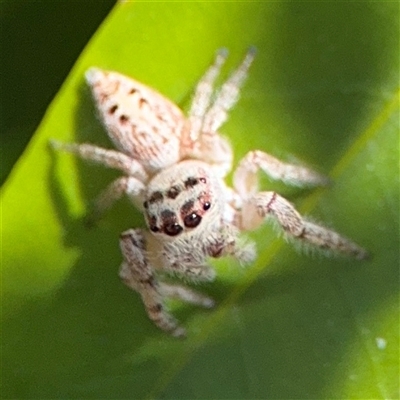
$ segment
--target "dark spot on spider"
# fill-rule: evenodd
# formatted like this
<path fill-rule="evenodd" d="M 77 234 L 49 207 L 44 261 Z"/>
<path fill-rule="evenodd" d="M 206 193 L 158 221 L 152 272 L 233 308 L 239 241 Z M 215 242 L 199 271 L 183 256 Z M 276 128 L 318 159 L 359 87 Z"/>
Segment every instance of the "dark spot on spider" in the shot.
<path fill-rule="evenodd" d="M 189 228 L 193 228 L 197 227 L 200 223 L 202 219 L 203 218 L 194 212 L 188 215 L 184 218 L 184 222 L 185 226 Z"/>
<path fill-rule="evenodd" d="M 194 201 L 192 200 L 190 200 L 188 201 L 182 205 L 181 210 L 180 208 L 181 214 L 186 215 L 192 212 L 194 205 Z"/>
<path fill-rule="evenodd" d="M 123 114 L 119 117 L 119 120 L 121 124 L 125 124 L 129 121 L 129 117 Z"/>
<path fill-rule="evenodd" d="M 180 194 L 181 190 L 178 186 L 173 186 L 167 191 L 166 196 L 171 199 L 174 199 Z"/>
<path fill-rule="evenodd" d="M 110 115 L 113 115 L 116 111 L 118 109 L 118 105 L 112 105 L 114 106 L 110 107 L 108 111 Z"/>
<path fill-rule="evenodd" d="M 134 88 L 131 88 L 129 92 L 127 93 L 129 94 L 133 94 L 137 92 L 138 91 Z"/>
<path fill-rule="evenodd" d="M 139 280 L 140 283 L 146 285 L 150 285 L 148 286 L 154 287 L 155 285 L 155 280 L 153 276 L 150 276 L 150 277 L 143 279 Z"/>
<path fill-rule="evenodd" d="M 146 201 L 143 203 L 143 206 L 146 210 L 148 207 L 148 201 Z"/>
<path fill-rule="evenodd" d="M 152 232 L 159 232 L 160 230 L 157 225 L 157 220 L 155 216 L 153 215 L 147 215 L 147 217 L 149 228 Z"/>
<path fill-rule="evenodd" d="M 223 244 L 219 242 L 215 242 L 209 249 L 209 253 L 211 257 L 217 258 L 221 256 L 222 254 L 223 248 Z"/>
<path fill-rule="evenodd" d="M 186 189 L 191 188 L 198 184 L 199 182 L 199 180 L 197 178 L 193 177 L 188 177 L 184 182 L 185 187 Z"/>
<path fill-rule="evenodd" d="M 154 313 L 158 313 L 162 311 L 163 307 L 162 304 L 158 303 L 156 303 L 156 304 L 150 307 L 149 306 L 149 311 Z"/>
<path fill-rule="evenodd" d="M 176 218 L 176 214 L 172 211 L 168 209 L 165 209 L 161 211 L 161 218 L 164 219 L 174 219 Z"/>
<path fill-rule="evenodd" d="M 148 200 L 148 203 L 152 204 L 153 203 L 158 202 L 163 200 L 163 194 L 159 191 L 154 191 L 150 196 Z"/>
<path fill-rule="evenodd" d="M 139 108 L 143 107 L 145 104 L 148 104 L 147 100 L 143 99 L 145 98 L 140 98 L 139 101 Z"/>
<path fill-rule="evenodd" d="M 122 233 L 120 236 L 120 239 L 127 240 L 129 240 L 133 246 L 137 247 L 141 249 L 144 249 L 145 245 L 145 241 L 143 237 L 140 236 L 138 237 L 135 236 L 130 232 L 126 233 Z"/>
<path fill-rule="evenodd" d="M 302 238 L 304 237 L 306 232 L 305 233 L 305 229 L 301 229 L 303 230 L 297 235 L 295 236 L 298 238 Z M 322 244 L 321 246 L 323 246 Z"/>

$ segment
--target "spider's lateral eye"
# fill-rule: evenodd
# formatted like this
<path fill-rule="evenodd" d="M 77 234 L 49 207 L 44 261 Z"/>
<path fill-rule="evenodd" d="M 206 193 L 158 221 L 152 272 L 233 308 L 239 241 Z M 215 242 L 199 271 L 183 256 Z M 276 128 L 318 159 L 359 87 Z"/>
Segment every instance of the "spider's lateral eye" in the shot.
<path fill-rule="evenodd" d="M 206 183 L 207 182 L 206 178 L 202 177 L 198 179 L 200 180 L 199 181 L 202 183 Z"/>
<path fill-rule="evenodd" d="M 160 231 L 158 227 L 154 225 L 151 225 L 150 228 L 151 231 L 154 232 L 158 232 Z"/>
<path fill-rule="evenodd" d="M 191 228 L 197 227 L 200 223 L 202 219 L 202 217 L 197 214 L 193 212 L 185 217 L 184 219 L 184 223 L 186 227 Z"/>
<path fill-rule="evenodd" d="M 178 223 L 174 222 L 175 223 L 168 224 L 164 227 L 164 231 L 167 235 L 171 236 L 175 236 L 182 232 L 183 229 Z"/>
<path fill-rule="evenodd" d="M 210 209 L 211 205 L 211 203 L 207 201 L 207 203 L 206 201 L 203 205 L 203 210 L 206 211 Z"/>

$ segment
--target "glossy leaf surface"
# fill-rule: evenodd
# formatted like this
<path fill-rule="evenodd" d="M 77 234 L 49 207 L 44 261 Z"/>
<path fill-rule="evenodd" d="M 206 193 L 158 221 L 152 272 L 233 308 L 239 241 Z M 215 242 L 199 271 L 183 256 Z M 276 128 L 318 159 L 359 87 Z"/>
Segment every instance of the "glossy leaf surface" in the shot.
<path fill-rule="evenodd" d="M 2 197 L 3 398 L 216 398 L 395 398 L 399 396 L 399 279 L 398 73 L 399 69 L 398 6 L 394 3 L 213 3 L 119 3 L 90 42 L 47 111 L 40 126 L 3 188 Z M 249 45 L 255 45 L 259 52 L 241 98 L 222 130 L 233 142 L 237 160 L 249 150 L 257 147 L 289 161 L 300 160 L 331 176 L 335 184 L 329 189 L 308 191 L 289 188 L 262 179 L 264 187 L 278 189 L 303 212 L 331 226 L 369 249 L 374 257 L 368 262 L 305 256 L 277 237 L 269 225 L 249 235 L 256 240 L 260 255 L 256 263 L 245 270 L 230 260 L 217 261 L 218 281 L 200 288 L 215 297 L 220 306 L 212 312 L 174 303 L 173 311 L 188 328 L 189 338 L 183 342 L 159 332 L 147 318 L 139 298 L 120 283 L 117 274 L 121 258 L 118 247 L 118 234 L 126 228 L 143 225 L 142 218 L 127 201 L 121 201 L 93 229 L 86 229 L 82 220 L 93 198 L 117 173 L 80 162 L 69 155 L 53 153 L 48 147 L 49 138 L 80 142 L 89 141 L 109 147 L 104 131 L 97 120 L 90 95 L 83 81 L 84 70 L 93 65 L 125 73 L 157 89 L 186 109 L 194 86 L 220 46 L 229 48 L 231 56 L 224 71 L 225 76 L 239 62 Z"/>

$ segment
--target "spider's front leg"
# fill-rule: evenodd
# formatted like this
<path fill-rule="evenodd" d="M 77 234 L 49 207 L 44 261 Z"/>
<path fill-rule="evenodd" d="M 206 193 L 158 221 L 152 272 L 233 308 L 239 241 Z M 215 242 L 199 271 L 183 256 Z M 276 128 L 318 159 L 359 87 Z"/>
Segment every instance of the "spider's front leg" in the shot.
<path fill-rule="evenodd" d="M 321 249 L 347 254 L 361 260 L 368 258 L 368 252 L 353 242 L 343 237 L 334 231 L 304 219 L 294 207 L 291 203 L 279 195 L 275 192 L 261 192 L 250 197 L 246 202 L 243 208 L 243 214 L 248 216 L 256 213 L 261 219 L 270 216 L 274 218 L 289 237 L 294 239 L 300 243 L 309 244 Z"/>
<path fill-rule="evenodd" d="M 299 242 L 308 243 L 320 248 L 351 255 L 358 259 L 364 259 L 368 257 L 368 253 L 364 249 L 333 231 L 304 219 L 291 203 L 275 192 L 258 192 L 258 185 L 257 172 L 261 169 L 272 178 L 281 180 L 286 183 L 300 186 L 328 184 L 329 180 L 323 176 L 307 168 L 284 163 L 266 153 L 257 150 L 248 153 L 242 160 L 234 174 L 234 188 L 243 200 L 242 210 L 238 214 L 237 223 L 241 229 L 250 230 L 260 225 L 265 217 L 272 216 L 289 236 Z"/>
<path fill-rule="evenodd" d="M 145 245 L 145 239 L 140 229 L 135 230 L 131 229 L 122 233 L 120 239 L 120 245 L 124 260 L 121 266 L 120 277 L 126 285 L 140 294 L 149 318 L 160 328 L 171 333 L 175 336 L 184 336 L 185 332 L 183 328 L 179 327 L 176 320 L 165 310 L 164 300 L 159 288 L 159 284 L 154 273 L 154 270 L 147 259 Z"/>
<path fill-rule="evenodd" d="M 146 242 L 143 234 L 140 229 L 131 229 L 121 234 L 120 245 L 124 259 L 120 272 L 120 277 L 126 285 L 140 294 L 149 318 L 161 329 L 168 332 L 177 337 L 182 337 L 186 335 L 185 329 L 181 327 L 173 316 L 167 312 L 164 302 L 164 298 L 177 298 L 181 300 L 208 308 L 213 307 L 215 301 L 182 285 L 164 283 L 157 280 L 154 269 L 147 257 L 146 250 Z"/>
<path fill-rule="evenodd" d="M 188 118 L 189 123 L 186 134 L 186 138 L 183 143 L 184 152 L 190 157 L 197 158 L 207 162 L 215 167 L 215 172 L 220 176 L 225 176 L 231 169 L 233 156 L 231 147 L 227 140 L 222 137 L 218 132 L 218 130 L 226 120 L 229 111 L 235 104 L 239 97 L 240 90 L 246 78 L 248 70 L 255 57 L 255 49 L 251 48 L 240 65 L 233 72 L 216 93 L 214 99 L 212 96 L 214 89 L 214 84 L 227 55 L 226 49 L 219 50 L 216 56 L 214 63 L 206 72 L 198 84 L 196 88 Z"/>

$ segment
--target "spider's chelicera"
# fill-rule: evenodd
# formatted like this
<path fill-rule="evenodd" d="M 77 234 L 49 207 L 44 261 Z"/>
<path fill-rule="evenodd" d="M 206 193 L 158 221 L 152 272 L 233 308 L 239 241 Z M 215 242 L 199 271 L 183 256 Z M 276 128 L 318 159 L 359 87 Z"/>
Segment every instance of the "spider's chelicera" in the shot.
<path fill-rule="evenodd" d="M 255 245 L 240 238 L 241 231 L 256 229 L 268 217 L 272 217 L 290 239 L 328 251 L 345 253 L 359 259 L 367 258 L 367 251 L 333 231 L 303 218 L 291 203 L 274 191 L 259 191 L 257 174 L 260 169 L 271 178 L 293 185 L 308 186 L 324 185 L 328 182 L 327 178 L 305 167 L 285 163 L 260 150 L 250 151 L 239 163 L 233 174 L 233 185 L 229 188 L 224 179 L 233 166 L 233 153 L 228 141 L 219 134 L 218 130 L 227 118 L 227 114 L 237 101 L 239 93 L 255 54 L 253 50 L 249 51 L 243 61 L 216 93 L 214 83 L 227 56 L 226 50 L 221 50 L 196 87 L 188 117 L 173 103 L 149 87 L 118 73 L 92 68 L 86 74 L 87 81 L 92 90 L 101 119 L 117 150 L 106 149 L 90 144 L 65 144 L 54 142 L 55 147 L 121 171 L 125 174 L 109 185 L 96 201 L 96 212 L 101 213 L 123 194 L 127 194 L 144 215 L 150 233 L 142 229 L 130 229 L 121 234 L 120 242 L 123 258 L 120 275 L 125 283 L 140 294 L 148 315 L 158 327 L 176 336 L 185 336 L 185 331 L 166 309 L 164 298 L 173 297 L 206 307 L 212 307 L 214 303 L 212 299 L 185 286 L 168 282 L 163 278 L 164 272 L 191 281 L 211 281 L 216 274 L 206 261 L 210 257 L 234 256 L 241 264 L 249 264 L 256 258 Z"/>

